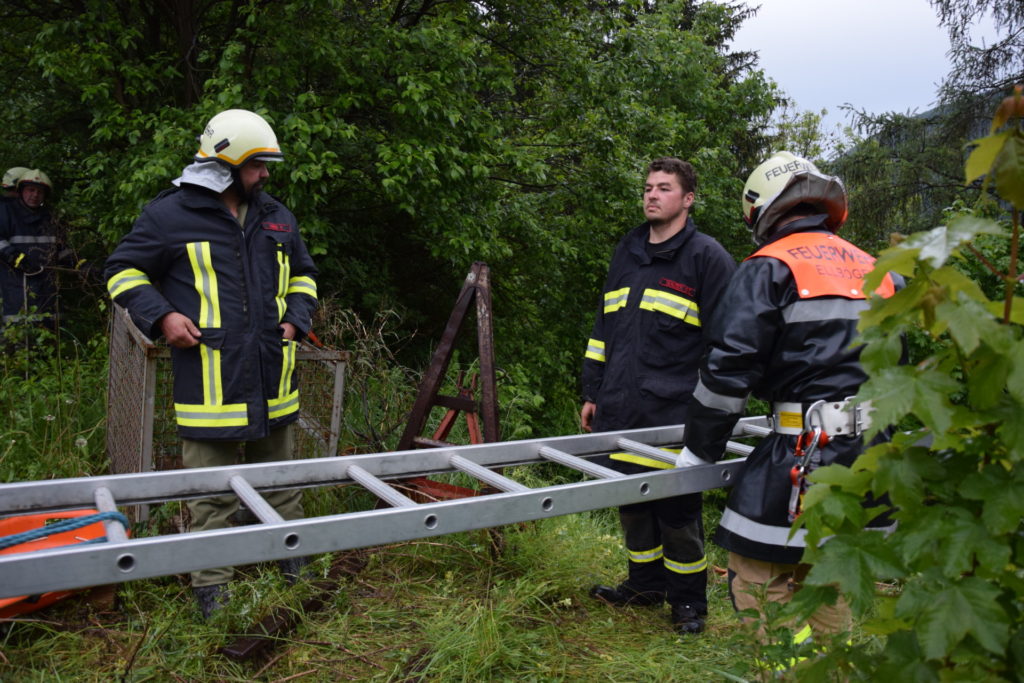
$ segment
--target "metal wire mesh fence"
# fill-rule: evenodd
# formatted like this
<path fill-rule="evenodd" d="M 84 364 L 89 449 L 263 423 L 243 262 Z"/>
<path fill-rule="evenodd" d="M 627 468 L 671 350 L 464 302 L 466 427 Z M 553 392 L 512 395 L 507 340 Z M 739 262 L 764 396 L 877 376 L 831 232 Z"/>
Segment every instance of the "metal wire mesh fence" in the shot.
<path fill-rule="evenodd" d="M 109 352 L 107 451 L 114 474 L 180 468 L 182 464 L 173 407 L 170 350 L 165 346 L 156 344 L 135 327 L 125 309 L 115 305 L 110 325 Z M 295 458 L 309 458 L 337 455 L 341 424 L 345 373 L 349 352 L 314 347 L 303 343 L 297 353 L 296 371 L 300 388 L 301 408 Z"/>

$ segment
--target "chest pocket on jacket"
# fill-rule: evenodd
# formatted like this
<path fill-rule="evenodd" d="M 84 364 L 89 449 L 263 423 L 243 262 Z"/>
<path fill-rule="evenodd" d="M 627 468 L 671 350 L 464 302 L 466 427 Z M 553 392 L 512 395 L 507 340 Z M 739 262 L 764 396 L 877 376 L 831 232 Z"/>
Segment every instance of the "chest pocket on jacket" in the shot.
<path fill-rule="evenodd" d="M 680 365 L 692 356 L 693 346 L 700 343 L 701 335 L 701 325 L 698 306 L 694 301 L 672 293 L 649 288 L 644 290 L 639 306 L 642 315 L 650 316 L 645 326 L 650 331 L 646 335 L 642 357 L 644 365 L 662 372 L 668 369 L 672 369 L 672 384 L 678 384 L 676 373 L 690 371 Z"/>
<path fill-rule="evenodd" d="M 699 310 L 696 302 L 675 294 L 659 290 L 648 288 L 644 292 L 638 308 L 663 314 L 669 317 L 665 324 L 674 326 L 674 319 L 696 327 L 700 327 Z M 659 326 L 663 325 L 659 321 Z"/>

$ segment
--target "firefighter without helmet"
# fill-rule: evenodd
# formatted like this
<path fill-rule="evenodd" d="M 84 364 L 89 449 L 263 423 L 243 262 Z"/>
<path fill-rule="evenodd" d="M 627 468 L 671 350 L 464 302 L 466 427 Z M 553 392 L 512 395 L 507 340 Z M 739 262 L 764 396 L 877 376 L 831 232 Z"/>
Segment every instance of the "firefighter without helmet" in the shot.
<path fill-rule="evenodd" d="M 283 156 L 272 128 L 262 117 L 251 111 L 240 109 L 232 109 L 221 112 L 210 119 L 199 138 L 200 146 L 195 158 L 197 162 L 219 161 L 235 169 L 239 168 L 253 158 L 265 161 L 282 161 Z"/>
<path fill-rule="evenodd" d="M 822 174 L 812 162 L 785 151 L 780 151 L 758 166 L 750 175 L 744 187 L 742 198 L 743 216 L 751 230 L 754 242 L 759 245 L 764 244 L 776 222 L 791 209 L 801 204 L 811 204 L 820 213 L 828 213 L 828 219 L 824 225 L 836 233 L 847 218 L 847 198 L 844 186 L 839 178 Z"/>

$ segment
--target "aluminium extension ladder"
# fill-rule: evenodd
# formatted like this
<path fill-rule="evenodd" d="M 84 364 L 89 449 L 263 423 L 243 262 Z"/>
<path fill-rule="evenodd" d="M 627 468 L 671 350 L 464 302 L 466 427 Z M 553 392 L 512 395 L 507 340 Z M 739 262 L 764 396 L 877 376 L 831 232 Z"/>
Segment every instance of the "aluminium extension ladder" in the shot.
<path fill-rule="evenodd" d="M 684 426 L 673 426 L 516 441 L 269 463 L 0 484 L 0 516 L 93 507 L 107 513 L 118 507 L 235 493 L 261 523 L 211 531 L 129 538 L 119 521 L 105 521 L 107 541 L 32 552 L 0 555 L 0 598 L 27 595 L 191 572 L 200 569 L 247 564 L 390 543 L 533 520 L 697 492 L 730 485 L 745 461 L 743 457 L 685 469 L 664 469 L 627 476 L 589 461 L 594 456 L 622 450 L 674 464 L 676 455 L 661 449 L 680 445 Z M 286 521 L 262 498 L 260 491 L 342 485 L 359 484 L 392 507 Z M 388 484 L 388 480 L 461 471 L 500 491 L 491 495 L 419 504 Z M 491 469 L 499 468 L 551 461 L 586 474 L 590 479 L 580 482 L 532 489 Z M 770 432 L 764 417 L 742 418 L 733 431 L 733 438 L 763 437 Z M 745 457 L 753 448 L 730 440 L 727 452 Z"/>

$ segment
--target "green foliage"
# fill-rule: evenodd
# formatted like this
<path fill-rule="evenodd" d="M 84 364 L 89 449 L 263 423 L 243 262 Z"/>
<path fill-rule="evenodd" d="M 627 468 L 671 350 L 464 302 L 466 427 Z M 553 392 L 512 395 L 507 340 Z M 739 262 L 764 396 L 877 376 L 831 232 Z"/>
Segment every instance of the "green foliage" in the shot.
<path fill-rule="evenodd" d="M 748 252 L 748 236 L 736 216 L 743 172 L 764 154 L 764 130 L 775 96 L 747 53 L 728 54 L 727 43 L 750 10 L 723 3 L 663 2 L 417 1 L 320 0 L 293 2 L 124 3 L 92 0 L 39 6 L 36 11 L 0 10 L 1 70 L 10 76 L 8 105 L 0 113 L 0 158 L 45 168 L 59 187 L 55 202 L 75 241 L 100 234 L 108 250 L 127 230 L 145 202 L 167 187 L 195 152 L 195 136 L 209 116 L 226 107 L 248 107 L 267 116 L 279 136 L 287 161 L 273 167 L 269 190 L 296 212 L 321 273 L 319 290 L 369 320 L 377 311 L 396 310 L 405 336 L 423 334 L 403 350 L 405 364 L 420 366 L 472 261 L 486 261 L 492 268 L 497 356 L 524 394 L 545 397 L 528 411 L 538 430 L 550 433 L 557 421 L 547 410 L 577 400 L 575 381 L 601 278 L 618 237 L 642 219 L 639 196 L 645 162 L 669 153 L 693 160 L 701 179 L 696 221 L 739 255 Z"/>
<path fill-rule="evenodd" d="M 3 426 L 0 430 L 0 481 L 8 482 L 95 475 L 106 472 L 105 404 L 102 398 L 105 394 L 107 353 L 105 337 L 97 336 L 82 344 L 62 332 L 58 335 L 36 327 L 12 326 L 3 331 L 4 350 L 0 370 L 0 412 L 3 416 Z"/>
<path fill-rule="evenodd" d="M 857 677 L 873 680 L 889 679 L 895 673 L 917 680 L 1021 680 L 1020 645 L 1024 631 L 1024 590 L 1020 563 L 1024 553 L 1024 434 L 1019 416 L 1024 412 L 1024 336 L 1018 265 L 1024 131 L 1019 118 L 1011 118 L 1010 127 L 978 142 L 967 163 L 966 182 L 985 176 L 1009 206 L 1008 224 L 966 213 L 940 228 L 917 234 L 881 255 L 867 285 L 872 288 L 887 270 L 907 275 L 910 284 L 888 300 L 875 300 L 860 322 L 866 348 L 862 360 L 871 377 L 859 394 L 874 404 L 874 431 L 884 424 L 917 424 L 869 450 L 849 470 L 835 465 L 815 472 L 803 519 L 811 546 L 830 536 L 829 541 L 804 553 L 814 566 L 806 582 L 815 587 L 839 586 L 868 631 L 876 635 L 877 655 L 854 663 Z M 1002 296 L 994 300 L 957 268 L 958 261 L 980 254 L 972 244 L 984 236 L 1002 242 L 1010 255 L 1006 270 L 992 272 L 1002 284 Z M 861 530 L 870 513 L 858 504 L 867 494 L 890 499 L 899 528 L 887 538 Z M 899 335 L 912 331 L 928 335 L 934 343 L 915 365 L 895 366 Z M 850 647 L 837 640 L 821 657 L 837 666 L 851 659 Z M 822 594 L 802 591 L 791 609 L 808 611 L 822 602 Z M 875 581 L 898 581 L 897 594 L 879 594 Z M 799 667 L 808 680 L 825 680 L 808 665 Z"/>

